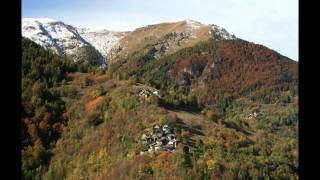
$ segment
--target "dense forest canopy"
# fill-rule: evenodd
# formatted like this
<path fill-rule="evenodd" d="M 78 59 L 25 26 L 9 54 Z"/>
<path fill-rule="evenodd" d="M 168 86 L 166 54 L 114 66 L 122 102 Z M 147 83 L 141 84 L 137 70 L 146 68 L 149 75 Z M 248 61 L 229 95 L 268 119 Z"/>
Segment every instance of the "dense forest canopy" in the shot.
<path fill-rule="evenodd" d="M 61 98 L 59 93 L 54 88 L 58 86 L 63 81 L 67 81 L 67 73 L 74 72 L 78 66 L 70 59 L 64 58 L 46 50 L 28 39 L 23 38 L 22 41 L 22 94 L 22 123 L 22 166 L 23 174 L 27 179 L 34 176 L 43 164 L 47 164 L 51 155 L 49 149 L 53 147 L 54 142 L 59 138 L 62 131 L 67 122 L 66 118 L 63 114 L 65 111 L 65 103 Z"/>

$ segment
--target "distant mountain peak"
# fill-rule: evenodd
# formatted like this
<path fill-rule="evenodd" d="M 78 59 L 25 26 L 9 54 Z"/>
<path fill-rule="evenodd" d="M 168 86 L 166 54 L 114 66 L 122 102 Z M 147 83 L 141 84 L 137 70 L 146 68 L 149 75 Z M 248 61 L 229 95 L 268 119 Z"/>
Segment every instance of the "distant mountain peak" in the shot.
<path fill-rule="evenodd" d="M 185 47 L 190 47 L 201 41 L 205 41 L 211 38 L 219 40 L 227 39 L 228 40 L 237 38 L 221 27 L 213 24 L 205 24 L 194 20 L 188 19 L 176 22 L 155 24 L 142 27 L 130 32 L 118 32 L 106 30 L 97 30 L 90 28 L 80 28 L 69 25 L 61 21 L 49 18 L 22 18 L 22 36 L 28 38 L 46 48 L 52 50 L 58 54 L 65 55 L 77 56 L 79 49 L 85 46 L 93 47 L 95 49 L 102 55 L 104 59 L 103 61 L 124 57 L 135 51 L 152 44 L 159 50 L 156 56 L 158 57 L 163 54 L 168 54 Z"/>
<path fill-rule="evenodd" d="M 123 35 L 123 33 L 120 33 L 106 30 L 102 30 L 96 31 L 90 28 L 78 28 L 71 25 L 66 24 L 61 21 L 49 18 L 22 18 L 22 36 L 27 38 L 33 41 L 47 49 L 49 49 L 55 52 L 60 55 L 69 55 L 73 56 L 75 61 L 79 60 L 78 57 L 79 52 L 83 47 L 87 47 L 96 49 L 98 53 L 102 55 L 103 59 L 101 61 L 102 64 L 105 64 L 107 55 L 110 50 L 118 41 Z"/>
<path fill-rule="evenodd" d="M 198 21 L 193 20 L 189 19 L 185 19 L 187 20 L 182 21 L 186 23 L 188 27 L 189 27 L 193 30 L 196 30 L 206 26 L 211 26 L 211 28 L 216 35 L 223 39 L 236 39 L 236 36 L 235 36 L 227 31 L 226 29 L 215 24 L 205 24 Z"/>
<path fill-rule="evenodd" d="M 203 26 L 205 25 L 197 21 L 188 19 L 184 21 L 186 22 L 186 24 L 193 29 L 198 29 L 202 26 Z"/>

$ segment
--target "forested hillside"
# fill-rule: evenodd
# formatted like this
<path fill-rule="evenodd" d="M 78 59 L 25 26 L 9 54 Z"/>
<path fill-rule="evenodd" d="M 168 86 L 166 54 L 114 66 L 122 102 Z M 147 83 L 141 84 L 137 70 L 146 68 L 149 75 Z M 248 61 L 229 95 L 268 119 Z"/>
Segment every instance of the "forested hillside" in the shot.
<path fill-rule="evenodd" d="M 193 47 L 183 49 L 170 55 L 159 58 L 154 57 L 155 50 L 151 47 L 147 46 L 141 50 L 136 52 L 129 58 L 113 64 L 110 68 L 110 72 L 115 77 L 122 79 L 135 78 L 140 82 L 146 84 L 159 88 L 168 97 L 175 97 L 169 101 L 180 100 L 179 104 L 184 103 L 194 96 L 196 96 L 200 103 L 207 106 L 218 105 L 220 100 L 229 99 L 230 101 L 237 98 L 246 97 L 252 101 L 265 104 L 281 102 L 284 92 L 290 93 L 288 99 L 297 95 L 298 75 L 298 67 L 296 62 L 285 57 L 263 46 L 241 40 L 225 40 L 221 41 L 212 40 L 200 43 Z"/>
<path fill-rule="evenodd" d="M 78 68 L 71 59 L 63 58 L 43 48 L 31 41 L 23 38 L 22 41 L 22 85 L 22 116 L 21 120 L 22 130 L 22 173 L 26 179 L 33 177 L 37 173 L 43 170 L 42 167 L 48 163 L 51 156 L 50 150 L 53 146 L 55 141 L 60 137 L 60 135 L 67 123 L 67 119 L 64 115 L 65 109 L 65 102 L 60 98 L 60 93 L 53 88 L 68 80 L 67 79 L 67 73 L 73 72 Z"/>
<path fill-rule="evenodd" d="M 106 72 L 87 64 L 78 64 L 69 59 L 57 56 L 26 39 L 22 40 L 22 111 L 22 164 L 23 179 L 298 179 L 298 67 L 297 63 L 263 46 L 237 39 L 233 40 L 209 40 L 161 57 L 155 56 L 157 50 L 150 44 L 137 50 L 126 58 L 113 63 Z M 149 147 L 142 142 L 143 136 L 158 125 L 169 125 L 177 139 L 177 147 L 172 151 L 146 151 Z"/>

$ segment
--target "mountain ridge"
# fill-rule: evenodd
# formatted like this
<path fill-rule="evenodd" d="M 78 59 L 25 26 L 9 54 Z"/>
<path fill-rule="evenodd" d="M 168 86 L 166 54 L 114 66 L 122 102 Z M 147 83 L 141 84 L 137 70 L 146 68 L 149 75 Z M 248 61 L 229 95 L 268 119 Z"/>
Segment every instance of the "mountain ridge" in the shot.
<path fill-rule="evenodd" d="M 236 37 L 228 32 L 223 28 L 213 24 L 205 24 L 192 20 L 186 20 L 175 22 L 167 22 L 155 24 L 137 28 L 132 31 L 116 32 L 118 31 L 100 30 L 93 30 L 89 28 L 79 28 L 65 23 L 61 21 L 48 18 L 22 18 L 22 36 L 28 38 L 46 48 L 52 50 L 60 55 L 71 55 L 77 59 L 77 54 L 80 47 L 90 47 L 96 49 L 99 54 L 103 57 L 100 64 L 106 64 L 109 59 L 111 61 L 115 59 L 125 57 L 132 52 L 140 49 L 149 44 L 158 44 L 156 48 L 160 48 L 164 49 L 164 54 L 171 53 L 182 48 L 192 46 L 198 42 L 208 40 L 209 38 L 232 39 L 236 39 Z M 170 35 L 170 33 L 176 35 L 173 39 Z"/>

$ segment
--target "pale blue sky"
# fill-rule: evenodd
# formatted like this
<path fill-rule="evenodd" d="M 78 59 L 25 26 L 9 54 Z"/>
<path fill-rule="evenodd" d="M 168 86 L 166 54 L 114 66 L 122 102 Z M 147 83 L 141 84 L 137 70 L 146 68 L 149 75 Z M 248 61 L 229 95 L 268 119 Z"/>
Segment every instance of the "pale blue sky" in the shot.
<path fill-rule="evenodd" d="M 216 24 L 225 28 L 231 33 L 235 34 L 239 38 L 267 46 L 292 59 L 298 60 L 298 0 L 22 0 L 22 18 L 50 18 L 60 20 L 66 23 L 80 27 L 87 27 L 95 29 L 106 29 L 120 31 L 133 30 L 138 27 L 163 22 L 172 22 L 187 19 L 197 20 L 203 23 L 212 24 Z"/>

